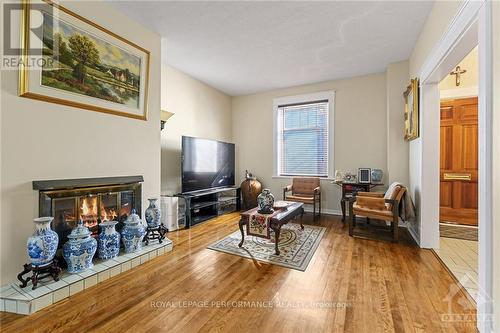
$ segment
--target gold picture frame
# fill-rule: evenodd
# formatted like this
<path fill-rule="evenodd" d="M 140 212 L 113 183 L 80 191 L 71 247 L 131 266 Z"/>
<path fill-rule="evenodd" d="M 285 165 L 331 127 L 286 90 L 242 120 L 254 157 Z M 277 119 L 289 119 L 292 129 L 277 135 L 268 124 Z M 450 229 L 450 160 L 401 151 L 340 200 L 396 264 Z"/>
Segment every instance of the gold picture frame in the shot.
<path fill-rule="evenodd" d="M 25 0 L 23 4 L 23 10 L 21 28 L 21 60 L 19 70 L 19 96 L 62 105 L 142 120 L 147 120 L 147 110 L 150 56 L 149 51 L 122 37 L 50 0 Z M 38 10 L 43 17 L 42 32 L 43 38 L 31 33 L 30 21 L 33 9 Z M 29 68 L 30 57 L 41 57 L 43 65 L 38 68 Z M 92 63 L 82 61 L 85 52 L 93 54 Z M 62 44 L 66 53 L 66 58 L 62 57 Z"/>
<path fill-rule="evenodd" d="M 411 82 L 404 93 L 405 106 L 404 113 L 404 120 L 405 124 L 404 135 L 405 140 L 410 141 L 415 139 L 419 137 L 419 82 L 417 78 L 411 80 Z"/>

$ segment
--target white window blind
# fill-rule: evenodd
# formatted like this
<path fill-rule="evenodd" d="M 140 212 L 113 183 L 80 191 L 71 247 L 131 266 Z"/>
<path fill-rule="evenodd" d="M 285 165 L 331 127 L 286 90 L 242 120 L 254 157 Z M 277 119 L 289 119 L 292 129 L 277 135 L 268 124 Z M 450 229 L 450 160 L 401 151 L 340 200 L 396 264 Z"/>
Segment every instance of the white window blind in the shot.
<path fill-rule="evenodd" d="M 277 126 L 276 130 L 277 136 L 277 171 L 280 176 L 311 176 L 328 177 L 328 151 L 329 143 L 328 134 L 329 122 L 328 118 L 329 108 L 329 104 L 328 100 L 318 100 L 277 106 Z"/>

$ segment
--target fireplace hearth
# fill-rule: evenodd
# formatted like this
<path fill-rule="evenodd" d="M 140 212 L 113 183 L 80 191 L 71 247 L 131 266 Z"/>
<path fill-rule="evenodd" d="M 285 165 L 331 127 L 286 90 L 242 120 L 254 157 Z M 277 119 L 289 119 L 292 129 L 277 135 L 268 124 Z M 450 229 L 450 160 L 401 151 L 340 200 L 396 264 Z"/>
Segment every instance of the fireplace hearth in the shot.
<path fill-rule="evenodd" d="M 120 177 L 92 178 L 57 180 L 33 181 L 33 189 L 39 191 L 39 216 L 53 216 L 52 229 L 59 234 L 59 248 L 67 241 L 67 237 L 80 218 L 89 229 L 94 237 L 98 235 L 100 223 L 106 220 L 118 220 L 117 229 L 120 233 L 124 221 L 134 208 L 141 215 L 142 191 L 143 176 L 127 176 Z"/>

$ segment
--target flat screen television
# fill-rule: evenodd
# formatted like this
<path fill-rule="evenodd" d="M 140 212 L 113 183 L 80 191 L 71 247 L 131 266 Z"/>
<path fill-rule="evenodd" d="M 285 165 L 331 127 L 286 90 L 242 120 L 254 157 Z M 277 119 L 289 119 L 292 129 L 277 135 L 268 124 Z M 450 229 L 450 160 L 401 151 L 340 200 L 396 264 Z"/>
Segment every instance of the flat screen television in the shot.
<path fill-rule="evenodd" d="M 184 193 L 231 186 L 235 185 L 235 144 L 213 140 L 183 136 L 182 139 L 182 154 L 181 158 L 182 180 L 182 192 Z"/>

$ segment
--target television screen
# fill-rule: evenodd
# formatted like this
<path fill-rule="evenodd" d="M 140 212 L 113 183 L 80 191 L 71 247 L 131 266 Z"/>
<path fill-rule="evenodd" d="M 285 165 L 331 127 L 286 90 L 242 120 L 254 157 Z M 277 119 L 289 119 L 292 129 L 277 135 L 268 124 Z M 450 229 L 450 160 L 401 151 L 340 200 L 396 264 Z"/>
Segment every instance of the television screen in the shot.
<path fill-rule="evenodd" d="M 231 186 L 235 184 L 235 144 L 212 140 L 183 136 L 182 139 L 182 155 L 181 159 L 182 167 L 182 193 L 207 189 Z"/>

